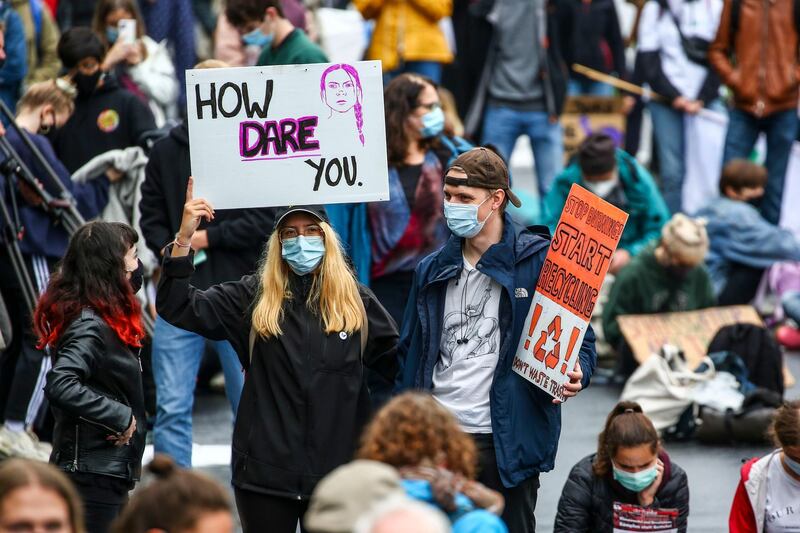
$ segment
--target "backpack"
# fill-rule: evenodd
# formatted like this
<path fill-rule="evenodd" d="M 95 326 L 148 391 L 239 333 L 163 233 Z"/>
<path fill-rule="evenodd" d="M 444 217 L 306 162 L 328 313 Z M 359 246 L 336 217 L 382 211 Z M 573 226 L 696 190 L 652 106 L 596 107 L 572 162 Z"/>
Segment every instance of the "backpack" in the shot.
<path fill-rule="evenodd" d="M 738 31 L 740 23 L 740 17 L 742 0 L 732 0 L 732 8 L 730 24 L 730 43 L 732 44 L 735 40 L 735 36 Z M 794 0 L 793 8 L 795 27 L 799 37 L 800 35 L 800 0 Z"/>
<path fill-rule="evenodd" d="M 720 328 L 710 343 L 708 349 L 708 353 L 729 351 L 738 354 L 744 362 L 747 368 L 750 381 L 756 386 L 778 393 L 782 398 L 784 393 L 783 362 L 783 354 L 776 340 L 766 328 L 751 324 L 738 323 Z"/>

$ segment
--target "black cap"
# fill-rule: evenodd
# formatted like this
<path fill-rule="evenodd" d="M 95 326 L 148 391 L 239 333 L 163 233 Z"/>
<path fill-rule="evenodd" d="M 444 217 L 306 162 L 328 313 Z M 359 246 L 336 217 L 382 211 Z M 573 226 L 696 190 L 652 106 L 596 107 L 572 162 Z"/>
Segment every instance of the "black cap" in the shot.
<path fill-rule="evenodd" d="M 458 156 L 448 169 L 458 170 L 467 175 L 467 179 L 445 176 L 445 183 L 457 186 L 462 185 L 487 189 L 503 189 L 510 202 L 516 207 L 520 207 L 521 203 L 517 196 L 510 190 L 509 173 L 506 165 L 502 158 L 496 152 L 484 147 L 476 147 Z"/>
<path fill-rule="evenodd" d="M 616 166 L 616 144 L 612 137 L 605 133 L 597 132 L 589 135 L 579 147 L 577 157 L 578 163 L 584 176 L 597 176 L 612 171 Z"/>
<path fill-rule="evenodd" d="M 296 206 L 290 206 L 279 208 L 278 214 L 275 220 L 273 231 L 278 229 L 284 219 L 289 215 L 296 212 L 304 212 L 309 214 L 321 221 L 329 223 L 329 220 L 326 212 L 324 206 L 320 205 L 300 205 Z"/>

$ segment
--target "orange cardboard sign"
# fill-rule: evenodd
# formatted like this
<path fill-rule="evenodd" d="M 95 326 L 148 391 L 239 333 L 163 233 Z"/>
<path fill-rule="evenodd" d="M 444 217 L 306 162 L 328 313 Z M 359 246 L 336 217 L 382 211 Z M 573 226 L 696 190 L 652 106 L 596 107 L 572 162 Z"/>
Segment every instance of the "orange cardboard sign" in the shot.
<path fill-rule="evenodd" d="M 514 371 L 555 397 L 563 400 L 563 385 L 568 381 L 567 372 L 573 369 L 578 356 L 573 357 L 579 349 L 588 326 L 600 289 L 625 226 L 628 215 L 580 186 L 573 184 L 556 228 L 540 275 L 527 319 L 528 328 L 520 340 L 513 364 Z"/>

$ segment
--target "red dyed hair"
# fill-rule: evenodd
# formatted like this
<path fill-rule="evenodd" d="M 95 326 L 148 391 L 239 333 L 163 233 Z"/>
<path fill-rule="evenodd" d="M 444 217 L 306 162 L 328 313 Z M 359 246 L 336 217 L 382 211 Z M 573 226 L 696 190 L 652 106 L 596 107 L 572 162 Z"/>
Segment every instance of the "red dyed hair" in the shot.
<path fill-rule="evenodd" d="M 140 348 L 144 332 L 141 320 L 141 308 L 126 277 L 124 259 L 126 252 L 139 240 L 136 232 L 127 224 L 100 222 L 87 223 L 73 235 L 66 253 L 58 269 L 51 277 L 46 290 L 39 300 L 33 316 L 34 329 L 39 338 L 38 347 L 55 346 L 66 328 L 78 317 L 84 308 L 90 308 L 103 319 L 124 344 Z"/>

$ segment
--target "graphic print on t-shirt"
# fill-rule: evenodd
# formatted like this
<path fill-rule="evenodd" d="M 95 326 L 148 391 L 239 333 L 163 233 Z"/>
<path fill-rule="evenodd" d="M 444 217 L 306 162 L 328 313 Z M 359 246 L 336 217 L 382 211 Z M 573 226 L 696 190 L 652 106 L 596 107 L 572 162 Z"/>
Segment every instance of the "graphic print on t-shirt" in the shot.
<path fill-rule="evenodd" d="M 492 286 L 489 278 L 485 276 L 471 276 L 475 281 L 470 285 L 470 275 L 465 278 L 461 295 L 461 300 L 464 304 L 461 309 L 449 313 L 444 317 L 441 345 L 441 357 L 438 363 L 442 370 L 446 370 L 455 362 L 497 353 L 497 337 L 498 321 L 496 317 L 488 316 L 488 305 L 492 297 Z M 492 314 L 497 314 L 495 308 Z"/>

